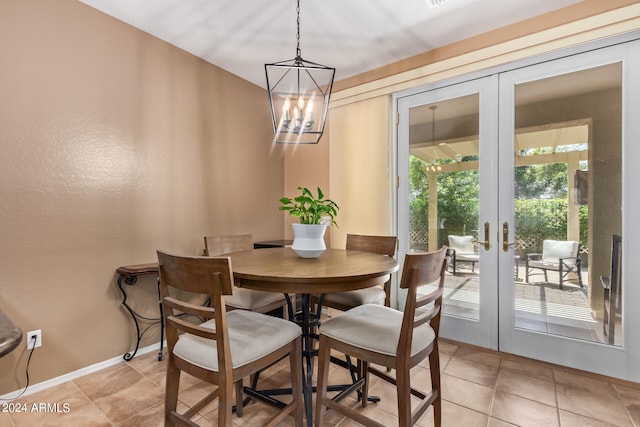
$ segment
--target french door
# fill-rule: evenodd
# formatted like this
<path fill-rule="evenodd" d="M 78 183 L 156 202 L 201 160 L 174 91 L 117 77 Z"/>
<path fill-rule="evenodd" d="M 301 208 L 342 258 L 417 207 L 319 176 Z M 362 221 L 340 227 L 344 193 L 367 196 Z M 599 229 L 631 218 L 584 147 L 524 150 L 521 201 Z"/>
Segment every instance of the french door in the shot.
<path fill-rule="evenodd" d="M 640 154 L 639 110 L 640 85 L 629 76 L 640 75 L 640 46 L 636 40 L 513 66 L 465 81 L 448 82 L 396 97 L 399 184 L 397 221 L 401 257 L 408 252 L 434 250 L 444 245 L 449 247 L 449 267 L 446 278 L 441 334 L 445 337 L 493 349 L 625 379 L 639 381 L 638 358 L 640 341 L 630 332 L 640 324 L 639 310 L 626 310 L 627 302 L 640 297 L 638 287 L 627 285 L 634 270 L 628 261 L 638 254 L 639 225 L 640 203 L 631 182 L 640 182 L 640 168 L 629 167 Z M 403 294 L 398 294 L 399 304 L 403 305 Z"/>
<path fill-rule="evenodd" d="M 399 197 L 403 209 L 398 221 L 400 253 L 435 250 L 444 245 L 449 246 L 449 236 L 454 236 L 465 242 L 468 251 L 455 251 L 455 273 L 452 254 L 450 262 L 451 273 L 446 276 L 446 297 L 442 308 L 447 320 L 441 323 L 441 332 L 443 336 L 491 348 L 497 348 L 497 259 L 498 253 L 494 250 L 496 230 L 491 229 L 497 224 L 496 199 L 497 194 L 486 190 L 497 187 L 497 146 L 498 130 L 497 75 L 441 88 L 399 99 L 398 158 L 402 160 L 400 179 Z"/>

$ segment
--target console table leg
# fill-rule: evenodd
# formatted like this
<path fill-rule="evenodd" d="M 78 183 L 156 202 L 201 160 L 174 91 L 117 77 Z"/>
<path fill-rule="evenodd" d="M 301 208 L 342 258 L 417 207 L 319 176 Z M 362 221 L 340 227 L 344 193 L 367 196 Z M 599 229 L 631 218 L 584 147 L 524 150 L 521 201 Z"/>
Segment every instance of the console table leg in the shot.
<path fill-rule="evenodd" d="M 127 295 L 122 284 L 123 279 L 127 285 L 131 286 L 135 284 L 137 280 L 137 276 L 127 276 L 121 274 L 119 278 L 117 283 L 119 288 L 122 293 L 123 297 L 121 304 L 129 313 L 134 322 L 136 330 L 136 343 L 135 348 L 132 352 L 128 352 L 123 355 L 123 359 L 126 361 L 130 361 L 134 357 L 138 350 L 141 339 L 140 327 L 137 318 L 137 314 L 127 303 Z"/>
<path fill-rule="evenodd" d="M 158 322 L 160 322 L 160 349 L 158 355 L 158 360 L 162 360 L 164 339 L 163 306 L 162 305 L 159 276 L 157 280 L 157 289 L 159 312 L 160 316 L 156 318 L 144 317 L 127 304 L 127 295 L 124 284 L 131 286 L 136 284 L 139 276 L 153 274 L 158 275 L 158 265 L 154 263 L 148 264 L 142 264 L 118 267 L 117 272 L 119 276 L 117 281 L 117 285 L 123 297 L 121 304 L 127 311 L 130 315 L 134 323 L 136 331 L 136 342 L 134 350 L 123 355 L 124 361 L 130 361 L 136 354 L 139 348 L 142 338 L 147 331 Z M 139 320 L 154 322 L 141 331 Z"/>

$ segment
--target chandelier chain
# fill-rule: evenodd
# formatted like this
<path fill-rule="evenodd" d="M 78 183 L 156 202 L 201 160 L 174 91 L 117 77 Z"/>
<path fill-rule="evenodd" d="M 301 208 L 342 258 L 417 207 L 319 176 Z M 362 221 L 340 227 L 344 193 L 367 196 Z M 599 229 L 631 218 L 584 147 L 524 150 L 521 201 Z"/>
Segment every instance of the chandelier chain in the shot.
<path fill-rule="evenodd" d="M 296 52 L 297 58 L 301 58 L 300 37 L 300 0 L 297 0 L 297 6 L 296 10 L 297 16 L 297 45 Z"/>

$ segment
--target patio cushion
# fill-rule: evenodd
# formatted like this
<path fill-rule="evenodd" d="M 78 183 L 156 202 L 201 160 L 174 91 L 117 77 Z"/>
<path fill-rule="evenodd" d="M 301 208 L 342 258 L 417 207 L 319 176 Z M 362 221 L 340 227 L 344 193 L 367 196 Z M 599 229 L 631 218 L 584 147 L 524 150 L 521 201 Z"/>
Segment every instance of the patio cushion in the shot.
<path fill-rule="evenodd" d="M 449 248 L 456 250 L 456 255 L 465 254 L 475 254 L 474 236 L 464 236 L 448 235 L 449 244 Z"/>
<path fill-rule="evenodd" d="M 575 257 L 578 257 L 578 252 L 579 242 L 574 241 L 543 240 L 543 247 L 541 264 L 551 265 L 555 264 L 559 264 L 559 258 L 569 258 L 573 257 L 573 259 L 565 260 L 566 265 L 574 265 L 576 261 Z"/>

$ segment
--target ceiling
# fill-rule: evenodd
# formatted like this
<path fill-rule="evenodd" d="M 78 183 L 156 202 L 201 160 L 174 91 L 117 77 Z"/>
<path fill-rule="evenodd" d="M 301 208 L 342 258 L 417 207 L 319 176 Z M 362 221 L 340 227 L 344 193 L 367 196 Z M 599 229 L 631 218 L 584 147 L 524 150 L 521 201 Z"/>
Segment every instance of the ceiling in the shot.
<path fill-rule="evenodd" d="M 336 80 L 359 74 L 439 47 L 577 3 L 582 0 L 450 0 L 432 9 L 425 0 L 301 0 L 300 10 L 301 46 L 304 59 L 336 68 Z M 296 48 L 296 1 L 289 0 L 79 0 L 84 3 L 161 39 L 260 86 L 265 87 L 264 64 L 295 58 Z"/>
<path fill-rule="evenodd" d="M 589 124 L 556 123 L 544 129 L 526 129 L 518 130 L 514 136 L 514 154 L 516 158 L 516 165 L 547 163 L 557 162 L 558 157 L 553 156 L 559 150 L 564 152 L 573 151 L 586 152 L 588 143 Z M 438 165 L 439 171 L 451 172 L 465 169 L 457 165 L 443 165 L 448 161 L 455 163 L 469 163 L 468 169 L 478 169 L 477 159 L 479 154 L 479 138 L 475 136 L 447 141 L 438 141 L 431 143 L 416 144 L 411 146 L 410 153 L 431 165 Z M 542 158 L 546 159 L 526 162 L 518 160 L 522 156 Z M 536 149 L 547 149 L 540 152 L 531 151 Z"/>
<path fill-rule="evenodd" d="M 515 102 L 516 106 L 545 102 L 551 99 L 567 97 L 614 88 L 620 88 L 622 84 L 622 67 L 619 61 L 614 63 L 546 78 L 540 81 L 527 82 L 518 84 Z M 410 120 L 410 125 L 431 125 L 433 118 L 439 121 L 478 114 L 478 102 L 477 95 L 454 98 L 415 107 L 411 109 Z M 430 108 L 433 104 L 435 111 Z"/>

